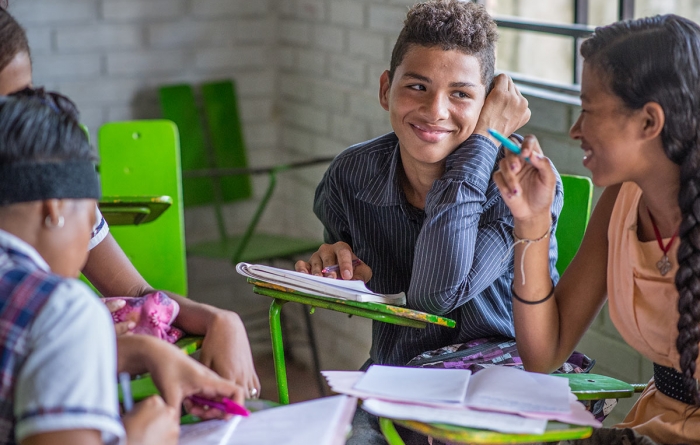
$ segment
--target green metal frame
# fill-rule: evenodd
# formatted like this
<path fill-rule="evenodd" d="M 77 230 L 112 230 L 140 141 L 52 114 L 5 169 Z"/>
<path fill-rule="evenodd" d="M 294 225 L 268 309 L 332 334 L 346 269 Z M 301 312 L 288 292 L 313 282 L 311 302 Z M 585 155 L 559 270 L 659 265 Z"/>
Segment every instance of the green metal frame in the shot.
<path fill-rule="evenodd" d="M 544 433 L 540 435 L 534 434 L 509 434 L 442 424 L 430 424 L 413 421 L 379 418 L 380 427 L 389 445 L 405 445 L 395 428 L 394 423 L 438 440 L 461 444 L 508 444 L 542 442 L 554 442 L 564 440 L 575 440 L 589 438 L 594 430 L 590 426 L 569 425 L 556 422 L 549 422 Z"/>
<path fill-rule="evenodd" d="M 388 323 L 415 328 L 424 328 L 428 323 L 453 328 L 457 325 L 454 320 L 401 307 L 372 302 L 360 302 L 331 298 L 322 297 L 295 291 L 255 280 L 247 280 L 254 285 L 253 291 L 258 294 L 273 298 L 269 313 L 269 319 L 273 353 L 273 357 L 280 404 L 289 404 L 288 381 L 287 381 L 282 328 L 281 327 L 281 310 L 283 305 L 288 302 L 294 302 L 310 306 L 312 314 L 318 308 L 326 309 Z"/>

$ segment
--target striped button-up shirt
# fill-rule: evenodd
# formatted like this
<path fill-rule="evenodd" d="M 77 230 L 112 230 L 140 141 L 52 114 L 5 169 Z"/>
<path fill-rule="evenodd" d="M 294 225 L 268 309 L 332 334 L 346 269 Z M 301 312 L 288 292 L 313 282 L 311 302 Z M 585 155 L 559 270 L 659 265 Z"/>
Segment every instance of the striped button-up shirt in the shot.
<path fill-rule="evenodd" d="M 513 218 L 491 177 L 497 166 L 500 150 L 490 139 L 474 134 L 446 158 L 445 172 L 433 185 L 427 196 L 424 211 L 409 204 L 400 184 L 401 161 L 397 135 L 390 134 L 350 147 L 336 157 L 316 190 L 314 211 L 324 226 L 326 243 L 347 242 L 357 256 L 373 269 L 373 277 L 366 285 L 378 293 L 406 293 L 408 308 L 456 319 L 457 327 L 453 329 L 429 324 L 424 330 L 374 321 L 371 359 L 378 364 L 402 365 L 421 352 L 477 338 L 495 335 L 514 336 L 510 285 L 513 278 Z M 551 212 L 555 225 L 563 204 L 563 191 L 559 179 Z M 553 235 L 550 239 L 550 270 L 554 282 L 558 280 L 555 264 L 557 256 L 556 240 Z"/>

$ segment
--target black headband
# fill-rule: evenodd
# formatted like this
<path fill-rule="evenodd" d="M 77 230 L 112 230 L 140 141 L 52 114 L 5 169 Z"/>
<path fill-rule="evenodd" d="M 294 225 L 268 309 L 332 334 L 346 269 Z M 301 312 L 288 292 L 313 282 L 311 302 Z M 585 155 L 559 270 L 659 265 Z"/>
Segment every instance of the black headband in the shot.
<path fill-rule="evenodd" d="M 0 165 L 0 207 L 15 203 L 35 201 L 50 199 L 99 199 L 101 195 L 99 180 L 94 164 L 86 160 L 75 160 L 77 161 L 54 162 L 22 162 Z"/>

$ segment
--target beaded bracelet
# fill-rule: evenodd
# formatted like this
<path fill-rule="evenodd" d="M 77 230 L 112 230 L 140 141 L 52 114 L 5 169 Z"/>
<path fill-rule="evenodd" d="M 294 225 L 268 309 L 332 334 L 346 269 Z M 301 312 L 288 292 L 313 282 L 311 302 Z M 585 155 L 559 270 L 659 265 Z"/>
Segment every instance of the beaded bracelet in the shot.
<path fill-rule="evenodd" d="M 540 300 L 532 301 L 526 300 L 517 295 L 513 287 L 511 286 L 512 297 L 518 301 L 524 304 L 531 305 L 535 305 L 543 303 L 550 299 L 554 294 L 555 286 L 552 280 L 552 286 L 550 291 L 547 296 Z"/>
<path fill-rule="evenodd" d="M 524 286 L 525 282 L 524 261 L 526 252 L 530 244 L 538 242 L 546 238 L 550 235 L 551 231 L 551 226 L 543 235 L 536 239 L 519 238 L 513 230 L 513 237 L 515 241 L 510 247 L 504 257 L 504 260 L 507 259 L 510 253 L 515 247 L 517 244 L 524 243 L 526 244 L 521 256 L 521 269 L 522 283 Z"/>

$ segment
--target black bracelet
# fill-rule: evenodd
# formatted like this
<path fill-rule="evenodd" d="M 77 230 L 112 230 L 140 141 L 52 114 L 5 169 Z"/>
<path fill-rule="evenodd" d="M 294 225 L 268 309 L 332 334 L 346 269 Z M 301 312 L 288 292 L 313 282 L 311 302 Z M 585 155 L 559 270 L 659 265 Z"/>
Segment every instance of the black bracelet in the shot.
<path fill-rule="evenodd" d="M 547 296 L 540 300 L 534 301 L 529 301 L 522 298 L 517 295 L 513 287 L 512 285 L 511 287 L 512 297 L 516 299 L 518 301 L 524 304 L 531 305 L 535 305 L 546 302 L 548 300 L 554 295 L 555 286 L 553 282 L 552 283 L 552 287 L 550 291 Z"/>

